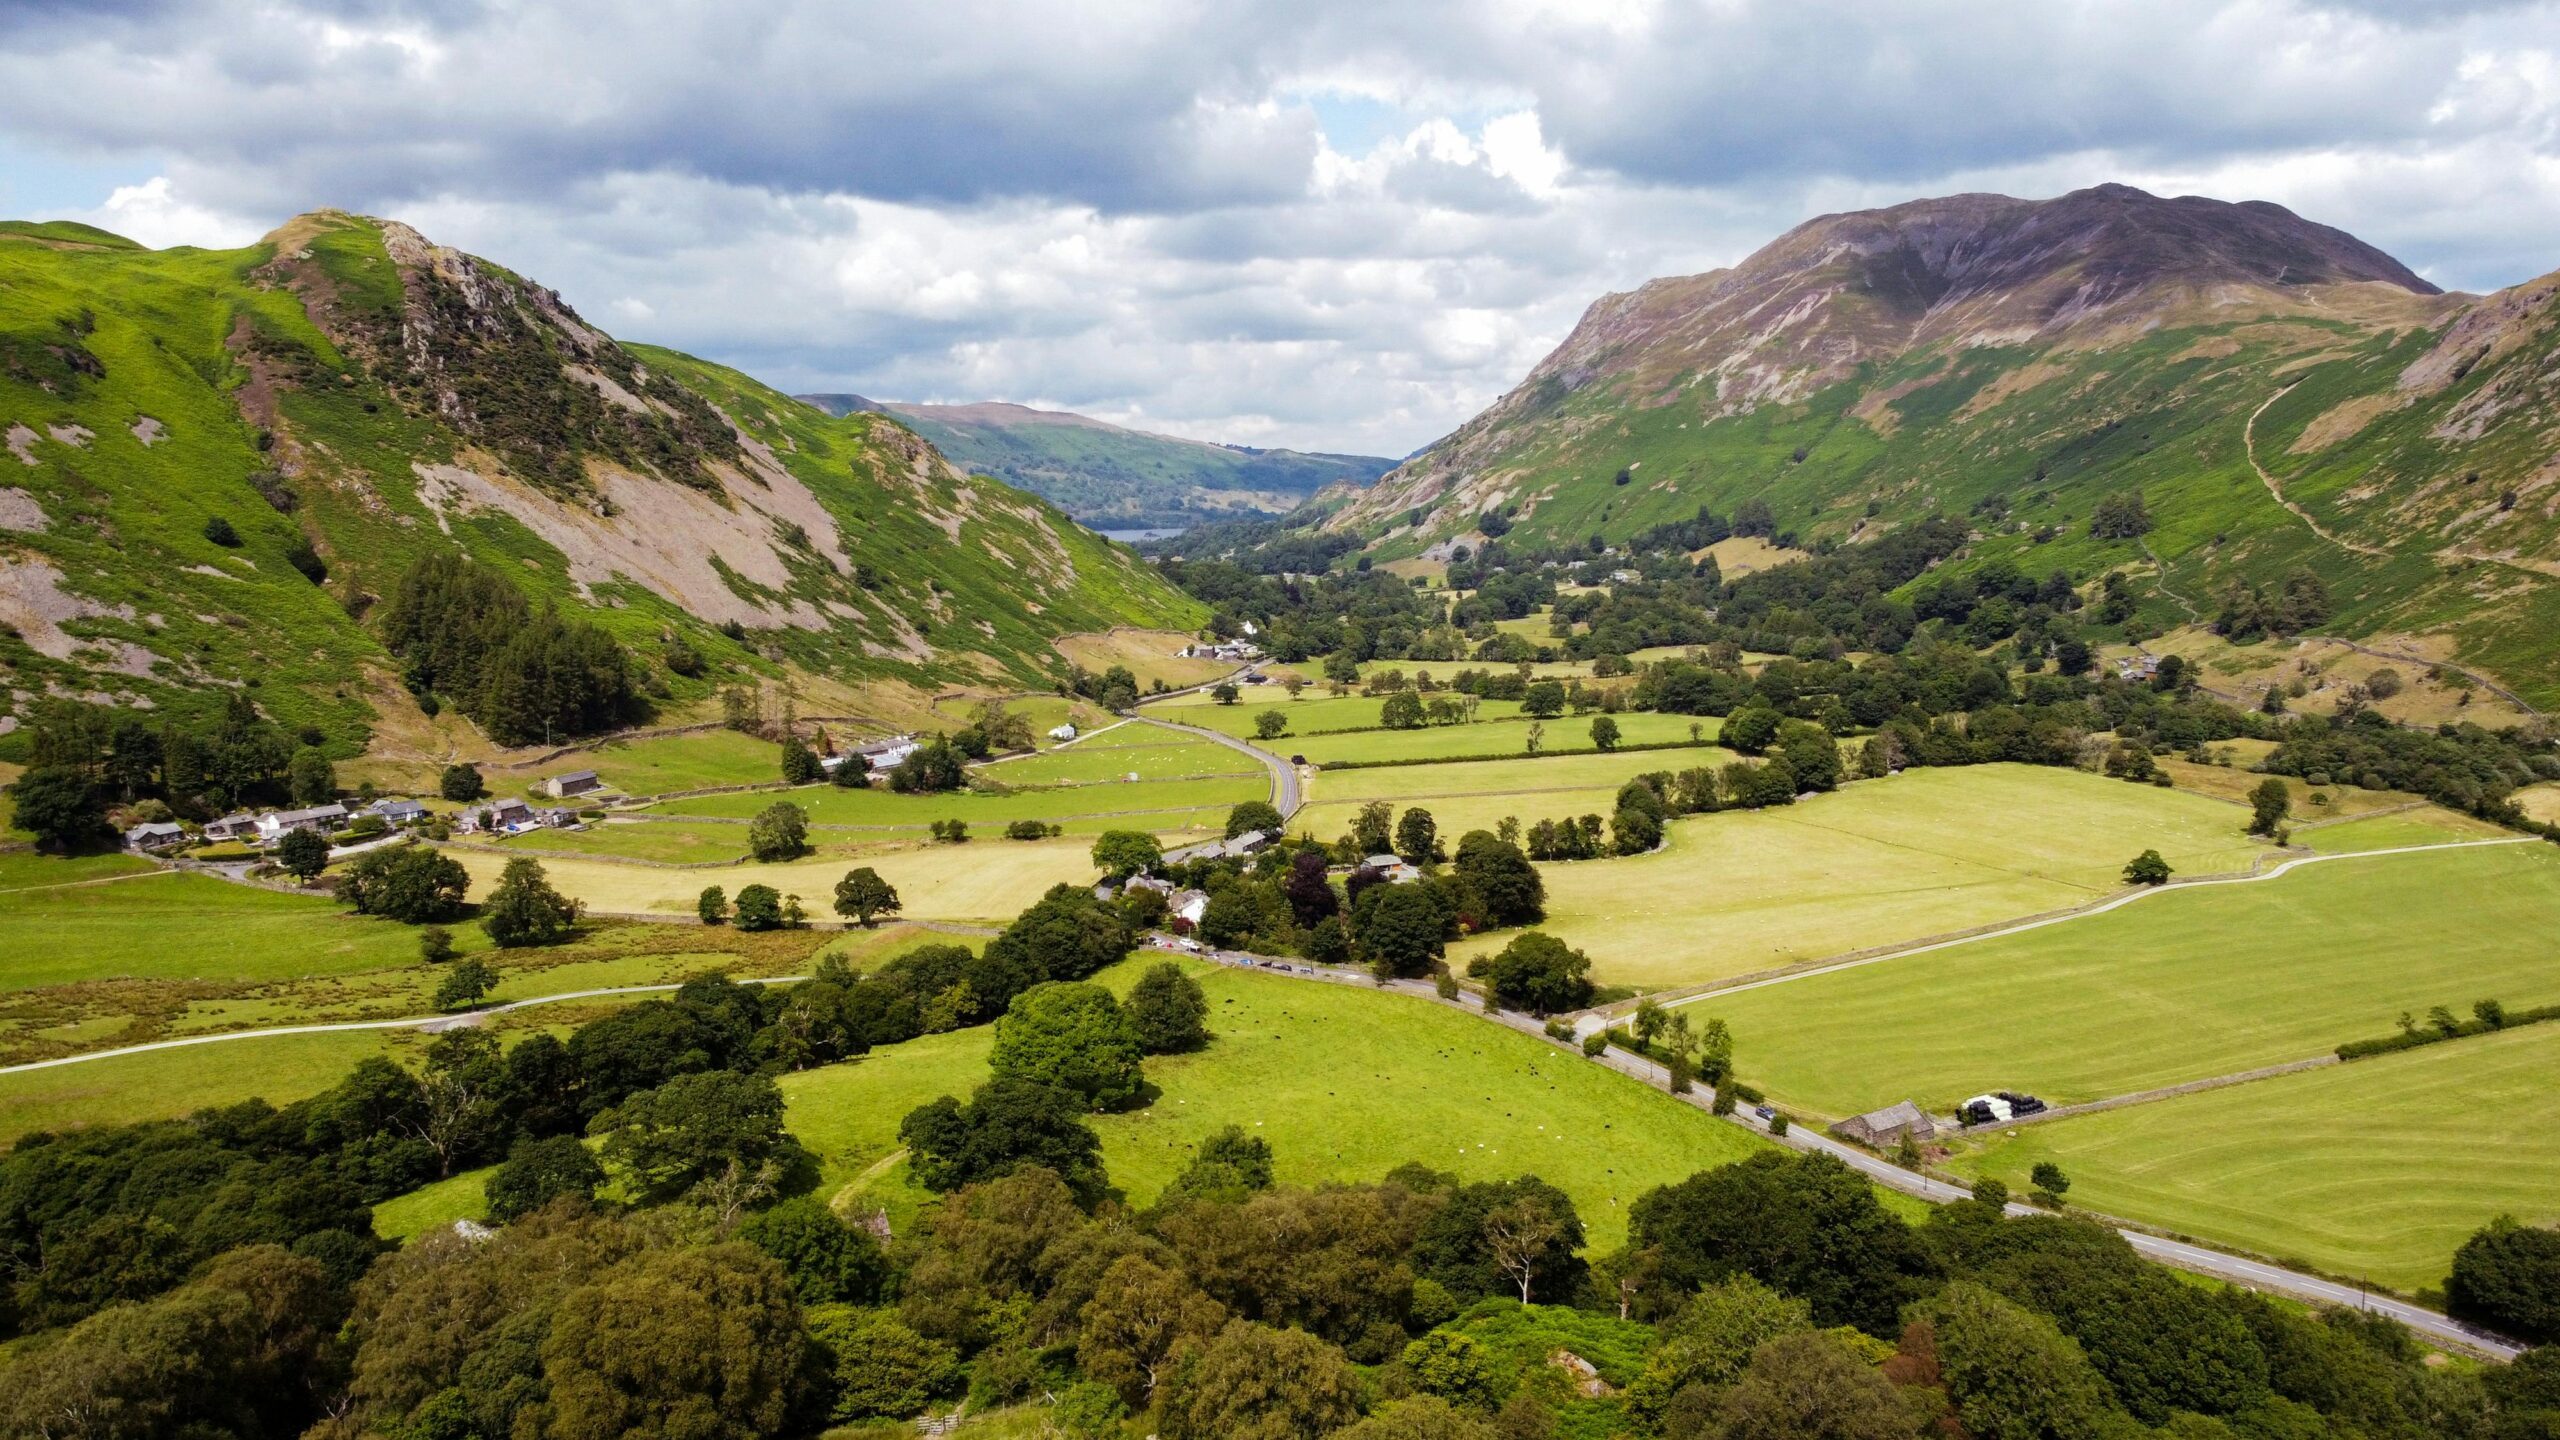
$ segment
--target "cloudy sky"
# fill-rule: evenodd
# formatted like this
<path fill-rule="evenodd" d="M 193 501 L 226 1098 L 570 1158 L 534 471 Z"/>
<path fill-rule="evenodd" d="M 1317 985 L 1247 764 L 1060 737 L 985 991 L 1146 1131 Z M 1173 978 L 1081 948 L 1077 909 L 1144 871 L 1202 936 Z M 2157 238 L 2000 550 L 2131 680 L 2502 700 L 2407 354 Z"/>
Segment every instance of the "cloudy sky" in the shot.
<path fill-rule="evenodd" d="M 1401 454 L 1446 431 L 1518 379 L 1599 293 L 1729 263 L 1809 215 L 1967 189 L 2041 196 L 2104 180 L 2285 205 L 2373 240 L 2448 288 L 2496 288 L 2560 267 L 2560 4 L 2479 0 L 1303 0 L 1022 0 L 0 0 L 0 215 L 85 218 L 152 244 L 244 244 L 294 212 L 326 205 L 391 216 L 545 281 L 616 333 L 717 357 L 779 386 L 924 400 L 1018 399 L 1206 439 Z"/>

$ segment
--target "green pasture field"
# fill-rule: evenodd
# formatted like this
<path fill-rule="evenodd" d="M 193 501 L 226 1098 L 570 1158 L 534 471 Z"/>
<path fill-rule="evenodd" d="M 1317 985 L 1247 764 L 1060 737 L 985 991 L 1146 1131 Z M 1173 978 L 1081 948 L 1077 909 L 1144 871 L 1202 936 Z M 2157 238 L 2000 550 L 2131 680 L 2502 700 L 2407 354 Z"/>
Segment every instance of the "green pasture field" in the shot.
<path fill-rule="evenodd" d="M 403 1053 L 417 1041 L 410 1033 L 356 1031 L 277 1037 L 187 1047 L 0 1076 L 0 1146 L 29 1134 L 91 1125 L 139 1123 L 260 1098 L 282 1106 L 335 1085 L 359 1061 L 382 1053 Z"/>
<path fill-rule="evenodd" d="M 812 785 L 788 791 L 699 797 L 651 807 L 650 814 L 747 820 L 781 799 L 801 807 L 812 824 L 891 828 L 921 828 L 938 819 L 961 818 L 976 826 L 1000 827 L 1008 820 L 1026 818 L 1058 820 L 1081 815 L 1132 814 L 1223 806 L 1269 796 L 1269 777 L 1259 773 L 1240 776 L 1133 782 L 1114 781 L 1026 790 L 1000 795 L 966 792 L 927 795 L 898 794 L 878 785 L 864 790 Z"/>
<path fill-rule="evenodd" d="M 1939 1114 L 1976 1092 L 2014 1088 L 2065 1105 L 2317 1057 L 2349 1040 L 2393 1034 L 2395 1016 L 2444 1004 L 2466 1017 L 2472 1000 L 2492 996 L 2515 1008 L 2560 1002 L 2560 971 L 2550 964 L 2550 936 L 2560 931 L 2560 852 L 2530 843 L 2345 859 L 2302 866 L 2271 880 L 2163 892 L 2098 915 L 1693 1002 L 1690 1015 L 1723 1017 L 1736 1033 L 1737 1065 L 1750 1080 L 1788 1103 L 1834 1118 L 1912 1098 Z"/>
<path fill-rule="evenodd" d="M 410 927 L 350 915 L 326 898 L 300 896 L 235 884 L 206 875 L 168 872 L 107 883 L 0 893 L 0 933 L 8 936 L 9 962 L 0 968 L 0 993 L 106 980 L 261 982 L 367 970 L 415 960 L 417 940 Z"/>
<path fill-rule="evenodd" d="M 1308 686 L 1294 702 L 1278 685 L 1243 687 L 1241 701 L 1234 706 L 1218 705 L 1205 692 L 1146 707 L 1146 713 L 1159 719 L 1211 729 L 1249 740 L 1255 737 L 1255 718 L 1266 710 L 1280 709 L 1289 719 L 1291 736 L 1304 736 L 1379 726 L 1385 697 L 1358 695 L 1329 697 L 1321 685 Z M 1480 701 L 1478 716 L 1482 720 L 1518 714 L 1518 702 Z"/>
<path fill-rule="evenodd" d="M 1169 735 L 1159 728 L 1131 720 L 1115 719 L 1090 731 L 1066 749 L 1074 751 L 1092 751 L 1124 747 L 1145 748 L 1156 746 L 1181 737 Z"/>
<path fill-rule="evenodd" d="M 2023 1192 L 2035 1162 L 2053 1159 L 2070 1175 L 2076 1205 L 2408 1291 L 2441 1285 L 2453 1251 L 2477 1228 L 2502 1213 L 2543 1226 L 2560 1219 L 2560 1140 L 2547 1122 L 2552 1075 L 2560 1072 L 2560 1025 L 2539 1025 L 2031 1127 L 1954 1162 L 1965 1173 L 1998 1175 Z"/>
<path fill-rule="evenodd" d="M 1301 754 L 1317 766 L 1356 762 L 1431 760 L 1506 754 L 1526 756 L 1527 732 L 1533 722 L 1514 718 L 1403 731 L 1373 731 L 1257 741 L 1264 747 L 1287 755 Z M 1693 725 L 1708 743 L 1720 733 L 1720 721 L 1714 718 L 1631 711 L 1615 716 L 1623 746 L 1691 743 Z M 1564 716 L 1543 721 L 1542 752 L 1591 750 L 1591 726 L 1596 716 Z"/>
<path fill-rule="evenodd" d="M 551 884 L 600 913 L 691 915 L 704 886 L 721 885 L 732 897 L 744 886 L 761 883 L 800 896 L 811 916 L 829 918 L 834 884 L 855 865 L 873 867 L 900 892 L 906 918 L 1002 924 L 1058 883 L 1089 885 L 1098 875 L 1090 859 L 1091 840 L 1080 836 L 1034 842 L 1006 841 L 995 829 L 980 829 L 963 845 L 904 842 L 774 864 L 749 864 L 708 869 L 672 869 L 563 855 L 544 859 Z M 472 873 L 475 896 L 493 883 L 507 857 L 490 851 L 456 849 L 449 852 Z"/>
<path fill-rule="evenodd" d="M 2513 836 L 2512 832 L 2465 814 L 2431 805 L 2415 810 L 2343 821 L 2334 824 L 2295 828 L 2294 843 L 2321 853 L 2335 854 Z"/>
<path fill-rule="evenodd" d="M 1099 708 L 1083 700 L 1054 695 L 1030 695 L 1006 698 L 1002 702 L 1007 712 L 1024 720 L 1031 728 L 1034 748 L 1046 750 L 1060 743 L 1051 739 L 1048 732 L 1065 722 L 1073 722 L 1082 730 L 1108 722 Z M 956 730 L 972 724 L 981 697 L 938 698 L 932 705 L 932 712 L 945 728 Z M 845 737 L 834 736 L 841 745 Z"/>
<path fill-rule="evenodd" d="M 149 860 L 123 853 L 105 853 L 71 856 L 53 856 L 29 850 L 0 853 L 0 893 L 16 890 L 45 888 L 111 878 L 149 874 L 157 868 Z"/>
<path fill-rule="evenodd" d="M 1082 744 L 1019 759 L 987 764 L 972 772 L 982 780 L 1017 788 L 1125 782 L 1124 777 L 1134 773 L 1144 780 L 1155 780 L 1263 774 L 1259 761 L 1222 744 L 1154 726 L 1147 727 L 1157 742 L 1149 745 L 1128 744 L 1088 750 Z"/>
<path fill-rule="evenodd" d="M 1549 792 L 1616 789 L 1640 773 L 1721 766 L 1739 757 L 1712 745 L 1652 751 L 1580 754 L 1349 770 L 1318 774 L 1307 788 L 1310 803 L 1388 799 L 1401 805 L 1409 799 L 1428 805 L 1425 797 L 1471 795 L 1516 796 L 1524 824 L 1547 813 L 1542 796 Z"/>
<path fill-rule="evenodd" d="M 1399 811 L 1416 805 L 1434 816 L 1444 849 L 1453 849 L 1457 839 L 1472 830 L 1496 830 L 1503 817 L 1518 818 L 1525 828 L 1541 819 L 1562 819 L 1597 813 L 1605 819 L 1614 810 L 1616 789 L 1609 787 L 1516 795 L 1501 792 L 1448 796 L 1417 795 L 1389 801 Z M 1290 820 L 1289 830 L 1329 841 L 1346 835 L 1364 801 L 1338 801 L 1304 807 Z M 1426 773 L 1419 767 L 1397 772 L 1410 775 Z"/>
<path fill-rule="evenodd" d="M 215 1031 L 399 1018 L 430 1013 L 442 971 L 419 960 L 417 928 L 348 914 L 324 896 L 284 894 L 200 876 L 176 875 L 0 896 L 0 923 L 42 945 L 46 966 L 14 965 L 0 997 L 0 1063 L 29 1061 Z M 457 951 L 489 962 L 501 977 L 492 999 L 507 1001 L 602 987 L 665 983 L 714 969 L 752 976 L 802 973 L 824 946 L 865 954 L 923 932 L 897 926 L 838 937 L 812 932 L 758 935 L 686 927 L 598 924 L 560 946 L 492 951 L 478 927 L 465 921 L 448 927 Z M 171 944 L 171 933 L 233 938 L 206 944 Z"/>
<path fill-rule="evenodd" d="M 781 779 L 779 745 L 726 728 L 638 740 L 609 742 L 523 772 L 489 772 L 490 787 L 499 793 L 534 795 L 536 781 L 549 775 L 592 769 L 611 788 L 635 797 L 723 785 L 767 783 Z"/>
<path fill-rule="evenodd" d="M 689 819 L 668 821 L 608 819 L 589 823 L 585 830 L 542 829 L 482 842 L 475 837 L 459 847 L 466 849 L 488 848 L 507 853 L 531 853 L 544 860 L 555 854 L 626 858 L 678 864 L 697 864 L 735 861 L 746 855 L 747 822 L 740 820 Z"/>
<path fill-rule="evenodd" d="M 2119 889 L 2121 866 L 2144 848 L 2158 848 L 2182 874 L 2240 871 L 2269 848 L 2242 835 L 2246 813 L 2216 801 L 2052 767 L 1995 766 L 1913 770 L 1785 807 L 1687 817 L 1668 826 L 1667 846 L 1649 855 L 1544 866 L 1549 931 L 1588 951 L 1600 980 L 1654 988 L 1687 985 L 2084 904 Z M 1610 757 L 1638 769 L 1679 767 L 1680 751 Z M 1505 943 L 1495 935 L 1451 947 L 1460 961 Z M 1355 782 L 1412 773 L 1378 769 L 1343 776 Z M 1541 811 L 1537 796 L 1522 796 L 1523 819 Z M 1505 765 L 1580 766 L 1578 758 Z"/>
<path fill-rule="evenodd" d="M 1150 1058 L 1147 1076 L 1163 1093 L 1145 1110 L 1096 1117 L 1111 1180 L 1139 1205 L 1151 1201 L 1208 1134 L 1234 1123 L 1272 1143 L 1278 1179 L 1293 1184 L 1374 1180 L 1409 1159 L 1478 1180 L 1536 1173 L 1573 1195 L 1596 1254 L 1623 1241 L 1628 1205 L 1650 1188 L 1746 1155 L 1762 1143 L 1692 1107 L 1548 1045 L 1425 1000 L 1188 962 L 1208 993 L 1216 1041 L 1197 1055 Z M 791 1129 L 821 1154 L 834 1184 L 855 1184 L 896 1211 L 915 1199 L 894 1159 L 896 1126 L 909 1108 L 945 1093 L 964 1094 L 983 1077 L 991 1032 L 983 1028 L 894 1046 L 851 1064 L 784 1077 Z M 1103 982 L 1123 990 L 1159 958 L 1142 955 L 1106 973 Z"/>
<path fill-rule="evenodd" d="M 0 1075 L 0 1147 L 31 1130 L 181 1117 L 200 1108 L 260 1097 L 282 1105 L 325 1089 L 361 1058 L 384 1053 L 411 1064 L 423 1039 L 415 1030 L 379 1030 L 247 1038 Z M 609 987 L 670 984 L 715 971 L 743 978 L 808 974 L 822 954 L 839 954 L 863 970 L 925 943 L 971 943 L 963 937 L 892 923 L 870 931 L 745 933 L 637 923 L 599 926 L 560 946 L 514 951 L 488 951 L 475 927 L 454 927 L 456 941 L 500 970 L 501 982 L 490 998 L 495 1003 Z M 428 1014 L 442 970 L 415 961 L 413 947 L 404 966 L 298 980 L 198 996 L 168 995 L 161 1025 L 134 1034 L 129 1016 L 103 1014 L 78 1048 L 97 1049 L 225 1029 L 401 1018 Z M 592 996 L 495 1017 L 491 1022 L 503 1039 L 538 1029 L 560 1030 L 642 996 Z M 48 999 L 43 991 L 11 1000 L 12 1011 Z"/>

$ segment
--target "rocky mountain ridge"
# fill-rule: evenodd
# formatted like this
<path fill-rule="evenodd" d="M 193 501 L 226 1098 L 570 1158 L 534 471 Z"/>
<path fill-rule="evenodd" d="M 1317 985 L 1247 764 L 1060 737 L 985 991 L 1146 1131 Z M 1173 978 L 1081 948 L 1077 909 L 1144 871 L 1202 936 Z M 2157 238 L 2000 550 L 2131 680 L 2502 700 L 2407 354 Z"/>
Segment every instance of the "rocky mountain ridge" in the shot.
<path fill-rule="evenodd" d="M 2333 577 L 2346 632 L 2414 637 L 2560 698 L 2560 662 L 2529 636 L 2560 621 L 2560 388 L 2560 276 L 2482 297 L 2446 294 L 2381 250 L 2270 203 L 2158 197 L 2113 184 L 2038 202 L 1969 194 L 1808 221 L 1728 270 L 1662 280 L 1595 302 L 1565 341 L 1500 401 L 1372 487 L 1320 496 L 1328 527 L 1362 534 L 1380 559 L 1481 540 L 1476 517 L 1499 507 L 1522 542 L 1578 543 L 1761 499 L 1800 544 L 1849 543 L 1934 511 L 1980 516 L 1981 554 L 2085 572 L 2126 565 L 2148 573 L 2162 623 L 2199 619 L 2219 592 L 2307 566 Z M 2096 501 L 2122 490 L 2142 493 L 2158 529 L 2136 542 L 2087 534 Z"/>
<path fill-rule="evenodd" d="M 881 416 L 828 417 L 721 366 L 608 336 L 545 287 L 390 221 L 319 211 L 240 251 L 147 250 L 99 232 L 29 224 L 0 229 L 0 657 L 0 732 L 48 693 L 143 707 L 198 706 L 227 689 L 256 686 L 262 707 L 351 753 L 383 720 L 418 721 L 365 617 L 406 566 L 435 549 L 497 565 L 534 600 L 604 624 L 632 651 L 662 698 L 681 704 L 723 684 L 784 679 L 836 687 L 1044 683 L 1066 665 L 1049 643 L 1064 633 L 1191 621 L 1195 608 L 1148 569 L 1034 497 L 956 468 L 914 431 Z"/>

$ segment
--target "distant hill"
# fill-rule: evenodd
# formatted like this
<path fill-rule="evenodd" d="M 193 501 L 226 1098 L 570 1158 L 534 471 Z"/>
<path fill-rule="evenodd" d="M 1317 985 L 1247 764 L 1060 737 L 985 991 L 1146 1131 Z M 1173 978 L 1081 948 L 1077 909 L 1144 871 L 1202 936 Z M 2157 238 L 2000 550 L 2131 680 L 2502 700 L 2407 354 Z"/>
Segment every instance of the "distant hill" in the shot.
<path fill-rule="evenodd" d="M 455 552 L 502 573 L 537 604 L 594 621 L 624 642 L 646 693 L 682 705 L 726 685 L 793 676 L 807 698 L 925 694 L 957 684 L 1045 685 L 1067 667 L 1053 639 L 1122 624 L 1189 626 L 1202 612 L 1150 569 L 1034 497 L 961 471 L 906 427 L 865 414 L 831 420 L 730 369 L 604 335 L 544 287 L 391 222 L 322 211 L 237 251 L 150 250 L 84 226 L 0 224 L 0 756 L 16 759 L 27 709 L 51 693 L 163 713 L 205 712 L 243 692 L 271 717 L 352 754 L 385 720 L 424 724 L 374 626 L 380 601 L 420 556 Z"/>
<path fill-rule="evenodd" d="M 1654 282 L 1595 302 L 1566 340 L 1496 404 L 1374 485 L 1323 496 L 1326 527 L 1362 535 L 1380 560 L 1478 536 L 1476 517 L 1503 508 L 1514 545 L 1619 538 L 1666 521 L 1763 501 L 1782 539 L 1850 543 L 1934 512 L 1971 516 L 1980 535 L 1961 564 L 2008 556 L 2034 571 L 2134 569 L 2162 625 L 2212 618 L 2233 585 L 2270 585 L 2306 569 L 2328 582 L 2337 634 L 2409 636 L 2512 681 L 2547 704 L 2560 696 L 2560 387 L 2560 276 L 2483 297 L 2447 295 L 2371 245 L 2271 204 L 2162 197 L 2110 184 L 2044 201 L 1966 194 L 1808 221 L 1731 269 Z M 2099 501 L 2140 494 L 2149 534 L 2091 535 Z"/>
<path fill-rule="evenodd" d="M 1395 466 L 1395 459 L 1219 445 L 1128 429 L 1080 415 L 999 402 L 952 405 L 877 402 L 852 394 L 814 394 L 797 397 L 831 414 L 886 413 L 913 427 L 957 464 L 1040 494 L 1091 526 L 1185 528 L 1205 521 L 1285 514 L 1325 485 L 1365 485 Z"/>

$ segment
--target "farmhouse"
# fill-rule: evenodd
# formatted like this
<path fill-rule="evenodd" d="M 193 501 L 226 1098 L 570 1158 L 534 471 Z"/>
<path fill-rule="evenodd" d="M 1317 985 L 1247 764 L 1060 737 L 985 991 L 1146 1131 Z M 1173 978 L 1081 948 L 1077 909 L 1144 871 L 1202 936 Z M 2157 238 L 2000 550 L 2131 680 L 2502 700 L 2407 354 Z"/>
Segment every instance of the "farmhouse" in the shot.
<path fill-rule="evenodd" d="M 1934 1134 L 1935 1124 L 1914 1102 L 1907 1100 L 1889 1107 L 1842 1121 L 1832 1127 L 1833 1132 L 1842 1137 L 1879 1149 L 1898 1144 L 1907 1136 L 1915 1140 L 1926 1139 Z"/>
<path fill-rule="evenodd" d="M 1371 872 L 1391 883 L 1401 884 L 1420 879 L 1420 871 L 1400 857 L 1390 854 L 1368 856 L 1356 869 Z"/>
<path fill-rule="evenodd" d="M 1210 897 L 1203 890 L 1185 889 L 1174 892 L 1169 898 L 1168 915 L 1181 920 L 1191 927 L 1196 928 L 1205 916 Z"/>
<path fill-rule="evenodd" d="M 234 813 L 206 823 L 202 828 L 206 839 L 219 841 L 245 839 L 257 834 L 257 816 L 246 811 Z"/>
<path fill-rule="evenodd" d="M 127 848 L 138 851 L 154 852 L 176 847 L 185 843 L 186 835 L 182 825 L 165 822 L 147 822 L 135 826 L 125 832 L 124 841 Z"/>
<path fill-rule="evenodd" d="M 531 806 L 523 800 L 508 798 L 495 801 L 486 807 L 465 812 L 461 827 L 465 832 L 511 833 L 520 829 L 531 828 L 538 822 Z"/>
<path fill-rule="evenodd" d="M 537 788 L 546 795 L 563 799 L 595 792 L 605 788 L 596 771 L 580 770 L 549 777 L 540 782 Z"/>
<path fill-rule="evenodd" d="M 1260 647 L 1246 640 L 1229 640 L 1215 643 L 1198 643 L 1186 646 L 1180 653 L 1184 658 L 1209 659 L 1241 664 L 1256 659 L 1261 653 Z"/>
<path fill-rule="evenodd" d="M 877 774 L 896 767 L 919 748 L 912 735 L 903 734 L 853 747 L 846 752 L 821 758 L 822 768 L 830 772 L 844 764 L 848 756 L 859 756 L 867 763 L 868 773 Z"/>
<path fill-rule="evenodd" d="M 375 801 L 366 812 L 378 816 L 394 827 L 423 823 L 430 816 L 427 808 L 416 800 L 405 798 L 390 798 Z"/>
<path fill-rule="evenodd" d="M 273 841 L 294 830 L 303 829 L 324 833 L 344 827 L 350 818 L 345 806 L 334 802 L 326 805 L 282 812 L 272 812 L 259 816 L 255 822 L 256 833 L 263 839 Z"/>
<path fill-rule="evenodd" d="M 1062 743 L 1076 739 L 1079 733 L 1076 726 L 1070 721 L 1053 728 L 1047 732 L 1049 738 Z"/>

